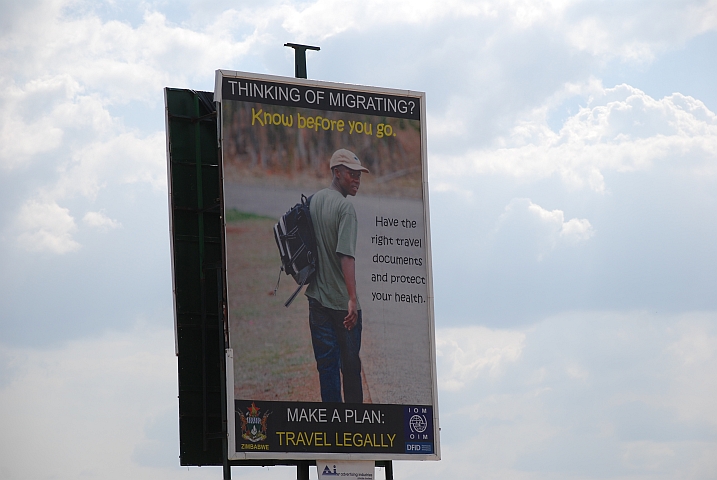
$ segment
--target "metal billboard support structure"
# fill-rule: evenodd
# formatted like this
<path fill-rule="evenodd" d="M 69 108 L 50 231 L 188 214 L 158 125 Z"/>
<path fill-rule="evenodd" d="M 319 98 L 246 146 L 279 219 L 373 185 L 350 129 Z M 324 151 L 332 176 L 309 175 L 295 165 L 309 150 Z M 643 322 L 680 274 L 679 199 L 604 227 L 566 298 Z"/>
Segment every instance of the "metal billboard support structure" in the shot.
<path fill-rule="evenodd" d="M 167 115 L 168 181 L 171 231 L 176 343 L 178 363 L 180 431 L 180 459 L 182 465 L 216 465 L 222 463 L 222 445 L 226 429 L 225 410 L 222 406 L 224 384 L 223 363 L 224 336 L 223 321 L 222 252 L 220 159 L 217 141 L 216 111 L 211 93 L 167 88 L 165 92 Z"/>
<path fill-rule="evenodd" d="M 295 78 L 307 78 L 306 54 L 306 50 L 310 50 L 319 51 L 321 47 L 291 43 L 287 43 L 283 45 L 294 49 L 295 53 Z"/>

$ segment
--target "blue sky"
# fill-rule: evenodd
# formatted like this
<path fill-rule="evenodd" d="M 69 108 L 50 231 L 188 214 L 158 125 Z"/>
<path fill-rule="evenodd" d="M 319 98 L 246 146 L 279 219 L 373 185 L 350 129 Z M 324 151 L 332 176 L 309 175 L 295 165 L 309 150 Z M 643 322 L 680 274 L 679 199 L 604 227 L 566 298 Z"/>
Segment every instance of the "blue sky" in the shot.
<path fill-rule="evenodd" d="M 322 51 L 308 54 L 309 78 L 426 91 L 443 462 L 396 464 L 396 478 L 607 479 L 717 478 L 717 206 L 717 1 L 605 2 L 570 0 L 339 2 L 146 1 L 106 2 L 38 0 L 0 3 L 0 331 L 0 478 L 219 478 L 218 469 L 179 469 L 164 135 L 163 86 L 212 90 L 215 68 L 291 76 L 294 53 L 282 45 L 289 41 L 321 45 Z M 234 469 L 236 478 L 293 478 L 290 469 Z"/>

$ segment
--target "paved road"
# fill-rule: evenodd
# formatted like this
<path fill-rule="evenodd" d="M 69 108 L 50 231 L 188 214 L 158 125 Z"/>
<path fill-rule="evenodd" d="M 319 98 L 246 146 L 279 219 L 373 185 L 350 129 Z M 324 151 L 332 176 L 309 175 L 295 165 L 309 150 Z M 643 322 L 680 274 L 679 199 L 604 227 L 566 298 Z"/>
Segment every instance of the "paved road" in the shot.
<path fill-rule="evenodd" d="M 242 185 L 227 183 L 225 187 L 225 200 L 227 208 L 234 208 L 246 212 L 278 218 L 300 200 L 302 194 L 308 196 L 316 192 L 297 188 L 272 187 L 251 185 Z M 360 192 L 357 196 L 348 198 L 354 205 L 358 213 L 364 213 L 369 214 L 380 211 L 391 205 L 393 209 L 409 214 L 422 216 L 421 204 L 419 200 L 380 197 L 362 195 Z"/>

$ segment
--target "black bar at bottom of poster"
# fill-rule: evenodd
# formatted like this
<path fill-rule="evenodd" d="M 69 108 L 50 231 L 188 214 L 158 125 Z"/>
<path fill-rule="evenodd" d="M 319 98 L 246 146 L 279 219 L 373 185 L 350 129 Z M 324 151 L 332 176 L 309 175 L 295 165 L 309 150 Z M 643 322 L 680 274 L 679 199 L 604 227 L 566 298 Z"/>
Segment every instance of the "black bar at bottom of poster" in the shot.
<path fill-rule="evenodd" d="M 284 454 L 299 453 L 318 453 L 373 454 L 380 455 L 411 454 L 431 455 L 435 453 L 432 405 L 366 404 L 235 400 L 235 443 L 236 453 L 280 453 Z"/>

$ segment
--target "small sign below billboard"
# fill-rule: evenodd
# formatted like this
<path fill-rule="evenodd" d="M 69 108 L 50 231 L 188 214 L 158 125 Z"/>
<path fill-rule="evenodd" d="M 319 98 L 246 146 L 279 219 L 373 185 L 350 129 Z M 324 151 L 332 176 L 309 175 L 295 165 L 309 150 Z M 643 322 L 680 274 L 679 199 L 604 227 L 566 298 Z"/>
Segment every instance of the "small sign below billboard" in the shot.
<path fill-rule="evenodd" d="M 335 480 L 339 477 L 345 478 L 351 480 L 375 480 L 375 467 L 374 462 L 368 461 L 339 461 L 323 462 L 319 461 L 317 464 L 318 480 Z"/>
<path fill-rule="evenodd" d="M 227 384 L 230 460 L 263 458 L 353 460 L 440 459 L 435 363 L 435 349 L 426 149 L 425 97 L 422 93 L 217 70 L 215 100 L 220 103 L 228 329 Z M 303 197 L 308 199 L 318 267 L 306 291 L 287 307 L 283 306 L 298 285 L 281 270 L 277 221 Z"/>

